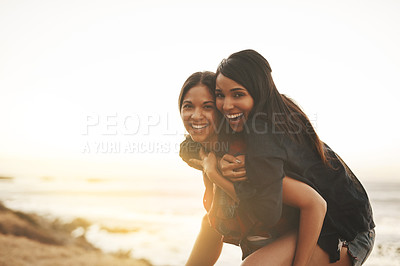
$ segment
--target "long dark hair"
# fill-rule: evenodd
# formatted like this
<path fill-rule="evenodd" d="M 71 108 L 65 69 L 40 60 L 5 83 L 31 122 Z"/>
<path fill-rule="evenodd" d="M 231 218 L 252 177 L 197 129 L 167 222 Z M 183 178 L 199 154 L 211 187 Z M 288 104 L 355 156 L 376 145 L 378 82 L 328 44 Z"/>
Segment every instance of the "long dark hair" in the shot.
<path fill-rule="evenodd" d="M 282 132 L 297 142 L 310 141 L 312 146 L 317 152 L 325 164 L 330 165 L 325 151 L 324 144 L 319 138 L 316 132 L 307 116 L 295 102 L 288 97 L 278 92 L 271 75 L 272 70 L 267 60 L 257 52 L 249 49 L 232 54 L 221 62 L 217 69 L 216 76 L 220 74 L 242 85 L 248 90 L 254 101 L 254 106 L 249 116 L 248 120 L 259 118 L 264 120 L 278 132 Z"/>

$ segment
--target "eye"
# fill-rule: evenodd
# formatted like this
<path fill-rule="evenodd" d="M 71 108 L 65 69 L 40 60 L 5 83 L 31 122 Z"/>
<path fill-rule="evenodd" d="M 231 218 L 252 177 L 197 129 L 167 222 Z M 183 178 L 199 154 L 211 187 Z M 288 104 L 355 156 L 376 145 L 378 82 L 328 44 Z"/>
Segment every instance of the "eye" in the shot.
<path fill-rule="evenodd" d="M 184 109 L 188 109 L 192 108 L 192 105 L 190 104 L 185 104 L 185 106 L 184 104 L 182 108 Z"/>
<path fill-rule="evenodd" d="M 222 93 L 218 92 L 215 93 L 216 98 L 223 98 L 224 96 Z"/>
<path fill-rule="evenodd" d="M 214 109 L 214 106 L 212 105 L 205 105 L 204 108 L 207 109 Z"/>
<path fill-rule="evenodd" d="M 243 97 L 241 96 L 245 96 L 245 94 L 244 93 L 236 92 L 238 93 L 234 93 L 233 97 L 238 98 Z"/>

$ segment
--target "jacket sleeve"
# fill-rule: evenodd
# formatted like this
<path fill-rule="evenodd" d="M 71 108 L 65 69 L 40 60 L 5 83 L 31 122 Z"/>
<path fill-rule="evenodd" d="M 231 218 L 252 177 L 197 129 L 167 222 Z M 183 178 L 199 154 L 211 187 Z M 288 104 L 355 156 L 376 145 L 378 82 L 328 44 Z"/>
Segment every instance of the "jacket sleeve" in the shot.
<path fill-rule="evenodd" d="M 234 186 L 241 205 L 245 208 L 251 210 L 256 217 L 260 220 L 268 227 L 275 225 L 280 219 L 282 211 L 282 180 L 285 175 L 283 166 L 286 160 L 286 152 L 278 138 L 270 132 L 262 132 L 255 130 L 251 130 L 246 136 L 246 161 L 247 181 L 235 183 Z"/>

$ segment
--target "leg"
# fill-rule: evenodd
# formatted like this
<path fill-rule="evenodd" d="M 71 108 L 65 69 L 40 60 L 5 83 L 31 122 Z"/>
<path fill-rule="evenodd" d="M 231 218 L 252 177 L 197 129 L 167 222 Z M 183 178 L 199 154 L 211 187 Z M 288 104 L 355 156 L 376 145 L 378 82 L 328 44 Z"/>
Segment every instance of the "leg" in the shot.
<path fill-rule="evenodd" d="M 294 232 L 290 232 L 274 241 L 274 242 L 256 251 L 250 255 L 243 261 L 242 266 L 268 266 L 266 265 L 277 266 L 292 265 L 295 254 L 297 239 L 297 233 L 295 230 Z M 342 247 L 341 251 L 340 260 L 332 264 L 329 263 L 329 255 L 317 245 L 316 245 L 314 252 L 308 265 L 311 266 L 352 266 L 352 261 L 347 251 L 347 247 Z"/>
<path fill-rule="evenodd" d="M 222 236 L 209 225 L 207 214 L 203 218 L 200 232 L 197 238 L 188 260 L 185 266 L 203 266 L 214 265 L 218 259 L 220 255 L 222 248 L 223 244 L 222 240 Z"/>
<path fill-rule="evenodd" d="M 275 241 L 262 248 L 261 248 L 250 255 L 243 261 L 242 266 L 265 266 L 269 265 L 274 266 L 292 265 L 293 260 L 295 252 L 297 239 L 297 231 L 292 231 L 279 238 Z"/>
<path fill-rule="evenodd" d="M 329 263 L 329 258 L 328 254 L 317 245 L 314 250 L 313 256 L 312 256 L 310 261 L 309 266 L 325 266 L 323 265 L 330 266 L 350 266 L 352 265 L 352 261 L 350 256 L 347 251 L 347 247 L 342 247 L 340 253 L 340 260 L 334 263 Z"/>

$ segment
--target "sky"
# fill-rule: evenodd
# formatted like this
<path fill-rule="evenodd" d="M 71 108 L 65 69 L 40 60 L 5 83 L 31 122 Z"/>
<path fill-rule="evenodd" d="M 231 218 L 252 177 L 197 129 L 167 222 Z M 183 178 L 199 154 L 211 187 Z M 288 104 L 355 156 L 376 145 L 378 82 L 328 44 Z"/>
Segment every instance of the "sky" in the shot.
<path fill-rule="evenodd" d="M 310 117 L 321 139 L 338 152 L 360 179 L 375 181 L 399 181 L 398 151 L 400 147 L 398 117 L 398 109 L 400 58 L 400 1 L 281 1 L 89 1 L 10 1 L 0 0 L 0 176 L 115 177 L 143 177 L 188 175 L 191 171 L 178 157 L 178 147 L 185 134 L 177 106 L 178 95 L 183 82 L 193 72 L 207 70 L 215 71 L 220 61 L 236 51 L 250 48 L 258 51 L 269 61 L 278 90 L 294 99 Z"/>

